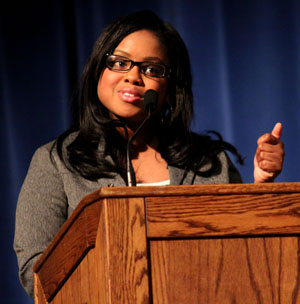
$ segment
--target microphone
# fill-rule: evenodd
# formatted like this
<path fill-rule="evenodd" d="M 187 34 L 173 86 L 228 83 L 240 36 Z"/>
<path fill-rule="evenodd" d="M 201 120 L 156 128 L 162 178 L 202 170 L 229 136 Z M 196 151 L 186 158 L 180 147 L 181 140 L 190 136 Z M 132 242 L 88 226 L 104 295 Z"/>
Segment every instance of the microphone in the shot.
<path fill-rule="evenodd" d="M 146 117 L 142 122 L 128 141 L 127 144 L 126 158 L 127 164 L 127 185 L 131 187 L 132 186 L 136 186 L 136 182 L 135 173 L 132 164 L 130 154 L 130 148 L 132 143 L 134 139 L 143 127 L 147 121 L 148 121 L 156 107 L 157 106 L 158 94 L 155 90 L 150 89 L 145 92 L 144 97 L 144 106 L 147 112 L 148 112 Z"/>
<path fill-rule="evenodd" d="M 158 93 L 154 90 L 150 89 L 146 91 L 144 95 L 144 106 L 148 113 L 150 112 L 150 116 L 152 113 L 155 109 L 157 105 L 158 97 Z"/>

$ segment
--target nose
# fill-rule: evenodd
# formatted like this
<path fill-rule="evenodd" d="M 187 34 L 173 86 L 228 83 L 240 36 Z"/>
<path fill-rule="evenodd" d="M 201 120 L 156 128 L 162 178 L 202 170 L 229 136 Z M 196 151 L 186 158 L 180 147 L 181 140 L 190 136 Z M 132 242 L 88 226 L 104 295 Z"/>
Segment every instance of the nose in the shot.
<path fill-rule="evenodd" d="M 128 82 L 135 85 L 139 85 L 139 86 L 143 85 L 143 81 L 140 70 L 138 66 L 134 66 L 126 73 L 125 78 L 125 82 Z"/>

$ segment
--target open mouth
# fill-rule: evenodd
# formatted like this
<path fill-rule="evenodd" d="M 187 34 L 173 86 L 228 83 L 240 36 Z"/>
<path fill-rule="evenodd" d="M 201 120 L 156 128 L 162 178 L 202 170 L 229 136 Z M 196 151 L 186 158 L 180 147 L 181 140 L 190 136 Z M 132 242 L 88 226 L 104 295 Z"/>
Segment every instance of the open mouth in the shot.
<path fill-rule="evenodd" d="M 137 92 L 135 92 L 128 90 L 122 90 L 118 92 L 119 94 L 119 95 L 123 101 L 133 103 L 138 102 L 143 99 L 141 95 Z"/>

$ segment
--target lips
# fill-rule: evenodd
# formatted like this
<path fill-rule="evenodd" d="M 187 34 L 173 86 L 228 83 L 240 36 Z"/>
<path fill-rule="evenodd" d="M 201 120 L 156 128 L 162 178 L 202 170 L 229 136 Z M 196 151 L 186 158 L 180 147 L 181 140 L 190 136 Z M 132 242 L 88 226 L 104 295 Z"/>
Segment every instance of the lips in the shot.
<path fill-rule="evenodd" d="M 119 89 L 118 94 L 123 101 L 131 103 L 135 103 L 139 101 L 143 98 L 142 94 L 140 94 L 137 90 L 128 88 L 124 88 L 120 90 Z"/>

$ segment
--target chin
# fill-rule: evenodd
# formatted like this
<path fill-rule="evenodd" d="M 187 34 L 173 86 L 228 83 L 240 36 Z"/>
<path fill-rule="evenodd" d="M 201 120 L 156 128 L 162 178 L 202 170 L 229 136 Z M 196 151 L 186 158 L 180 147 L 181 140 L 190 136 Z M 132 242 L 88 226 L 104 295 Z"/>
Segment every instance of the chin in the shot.
<path fill-rule="evenodd" d="M 145 113 L 140 113 L 136 115 L 119 115 L 117 116 L 119 119 L 120 120 L 126 124 L 138 125 L 141 124 L 146 117 L 148 115 Z"/>

